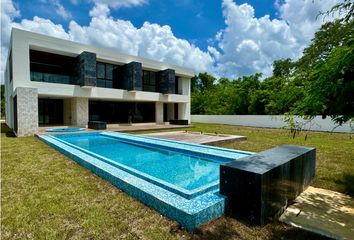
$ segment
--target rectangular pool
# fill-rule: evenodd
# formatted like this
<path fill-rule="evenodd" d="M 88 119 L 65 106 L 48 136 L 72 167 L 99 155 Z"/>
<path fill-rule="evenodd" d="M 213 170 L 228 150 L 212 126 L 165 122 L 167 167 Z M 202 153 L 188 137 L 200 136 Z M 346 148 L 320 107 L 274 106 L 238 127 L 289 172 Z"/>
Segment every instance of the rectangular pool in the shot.
<path fill-rule="evenodd" d="M 181 223 L 182 227 L 193 229 L 201 223 L 223 214 L 224 198 L 218 194 L 219 188 L 219 165 L 249 155 L 253 153 L 200 145 L 159 139 L 143 136 L 110 132 L 102 132 L 100 133 L 88 133 L 38 136 L 47 143 L 79 163 L 92 170 L 97 174 L 106 178 L 123 190 L 138 198 L 145 203 L 171 218 Z M 164 204 L 156 205 L 155 201 L 164 201 L 171 209 L 166 209 Z M 191 218 L 188 220 L 180 220 L 187 217 L 182 214 L 186 214 Z M 180 216 L 176 216 L 176 209 L 181 211 Z M 107 176 L 107 172 L 115 177 Z M 151 197 L 158 198 L 151 201 Z M 107 169 L 102 173 L 102 168 Z"/>

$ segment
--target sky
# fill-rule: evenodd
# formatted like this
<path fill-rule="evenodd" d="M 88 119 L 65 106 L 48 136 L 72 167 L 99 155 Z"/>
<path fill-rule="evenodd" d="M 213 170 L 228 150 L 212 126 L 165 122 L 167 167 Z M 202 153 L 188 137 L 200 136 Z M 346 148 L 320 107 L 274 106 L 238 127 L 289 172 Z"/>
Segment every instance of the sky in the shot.
<path fill-rule="evenodd" d="M 229 0 L 218 1 L 214 0 L 195 1 L 191 0 L 75 0 L 1 0 L 1 58 L 0 81 L 3 82 L 3 71 L 7 57 L 11 28 L 14 27 L 87 44 L 109 48 L 125 53 L 192 68 L 197 73 L 206 71 L 218 77 L 227 77 L 231 79 L 260 72 L 265 76 L 271 75 L 273 60 L 288 58 L 296 59 L 300 57 L 304 48 L 309 44 L 315 33 L 324 22 L 332 19 L 319 17 L 319 13 L 329 10 L 338 0 L 245 0 L 241 1 Z"/>

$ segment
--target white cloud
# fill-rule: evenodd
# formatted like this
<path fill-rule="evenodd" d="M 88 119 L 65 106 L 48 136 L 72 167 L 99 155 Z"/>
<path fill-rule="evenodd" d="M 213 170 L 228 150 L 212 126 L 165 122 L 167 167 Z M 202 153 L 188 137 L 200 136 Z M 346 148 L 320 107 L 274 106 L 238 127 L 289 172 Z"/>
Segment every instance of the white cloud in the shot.
<path fill-rule="evenodd" d="M 109 15 L 110 12 L 108 6 L 104 4 L 96 4 L 90 12 L 91 20 L 88 26 L 82 26 L 74 21 L 70 21 L 67 32 L 61 24 L 56 24 L 49 20 L 35 16 L 32 20 L 23 19 L 19 22 L 14 22 L 12 17 L 7 23 L 7 36 L 9 36 L 11 27 L 14 27 L 65 39 L 98 46 L 111 48 L 127 54 L 135 55 L 182 66 L 193 68 L 197 71 L 207 71 L 211 69 L 213 65 L 213 59 L 208 52 L 204 52 L 194 45 L 185 40 L 176 37 L 169 26 L 162 26 L 155 24 L 145 22 L 141 28 L 137 28 L 129 21 L 115 19 Z M 8 42 L 3 45 L 7 48 Z M 5 13 L 8 17 L 10 13 Z"/>
<path fill-rule="evenodd" d="M 304 47 L 308 44 L 313 37 L 315 32 L 323 23 L 323 18 L 317 17 L 319 13 L 327 10 L 338 1 L 332 0 L 320 1 L 306 0 L 286 0 L 282 2 L 276 0 L 275 4 L 279 12 L 279 19 L 272 19 L 267 15 L 259 18 L 255 17 L 255 10 L 251 5 L 247 4 L 236 5 L 238 4 L 231 0 L 224 0 L 222 6 L 226 27 L 216 34 L 215 39 L 218 48 L 210 48 L 209 50 L 218 60 L 214 73 L 220 76 L 234 77 L 261 72 L 267 75 L 271 74 L 273 61 L 282 58 L 296 58 L 300 56 Z"/>
<path fill-rule="evenodd" d="M 15 27 L 56 37 L 113 49 L 132 55 L 136 55 L 183 66 L 193 68 L 198 72 L 208 71 L 220 77 L 225 76 L 231 78 L 261 72 L 267 75 L 271 74 L 273 61 L 280 58 L 295 58 L 299 57 L 303 49 L 307 45 L 322 22 L 322 18 L 316 18 L 319 12 L 329 9 L 336 1 L 332 0 L 321 1 L 303 0 L 289 0 L 275 2 L 279 12 L 279 18 L 272 19 L 267 15 L 259 18 L 255 17 L 255 9 L 248 4 L 237 5 L 233 0 L 223 0 L 222 7 L 226 27 L 218 32 L 213 40 L 209 42 L 208 51 L 203 51 L 191 43 L 174 35 L 170 27 L 146 22 L 139 28 L 135 27 L 130 21 L 115 19 L 110 14 L 110 8 L 128 7 L 146 4 L 146 0 L 117 1 L 99 0 L 89 0 L 96 3 L 89 13 L 91 20 L 88 25 L 83 26 L 74 21 L 70 21 L 67 32 L 61 24 L 56 24 L 50 20 L 35 16 L 32 20 L 23 19 L 19 22 L 15 21 L 20 15 L 19 11 L 15 8 L 11 0 L 2 0 L 1 5 L 1 52 L 1 81 L 2 81 L 11 27 Z"/>
<path fill-rule="evenodd" d="M 31 20 L 23 19 L 21 22 L 17 23 L 12 23 L 11 26 L 17 28 L 34 32 L 41 33 L 47 35 L 64 39 L 70 39 L 69 35 L 66 33 L 62 25 L 60 24 L 55 24 L 50 20 L 42 18 L 36 16 Z"/>
<path fill-rule="evenodd" d="M 148 3 L 148 0 L 90 0 L 96 4 L 104 4 L 110 7 L 115 8 L 124 8 L 140 6 Z"/>
<path fill-rule="evenodd" d="M 55 8 L 56 13 L 64 19 L 67 20 L 71 18 L 72 18 L 72 16 L 70 12 L 66 10 L 62 4 L 61 4 L 59 0 L 54 0 L 53 3 L 56 9 Z"/>
<path fill-rule="evenodd" d="M 64 6 L 61 4 L 60 0 L 38 0 L 43 4 L 44 4 L 49 8 L 53 8 L 56 14 L 64 19 L 64 20 L 68 20 L 72 18 L 72 15 L 70 11 L 66 10 Z"/>
<path fill-rule="evenodd" d="M 20 12 L 15 8 L 11 0 L 1 0 L 1 17 L 1 55 L 0 76 L 0 83 L 4 82 L 3 81 L 5 65 L 6 65 L 6 61 L 8 53 L 8 47 L 10 39 L 11 27 L 11 25 L 14 19 L 15 18 L 20 16 Z"/>
<path fill-rule="evenodd" d="M 109 7 L 105 4 L 102 4 L 98 3 L 90 10 L 89 15 L 92 17 L 105 17 L 109 15 L 110 11 Z"/>
<path fill-rule="evenodd" d="M 278 6 L 279 13 L 281 18 L 288 23 L 292 33 L 297 36 L 299 43 L 306 44 L 313 38 L 314 34 L 323 23 L 328 21 L 333 20 L 334 17 L 338 17 L 338 15 L 325 17 L 319 14 L 330 9 L 336 4 L 340 2 L 339 0 L 328 0 L 324 1 L 303 0 L 302 1 L 296 0 L 286 0 L 284 3 Z"/>
<path fill-rule="evenodd" d="M 191 44 L 187 40 L 176 38 L 169 26 L 162 26 L 145 22 L 141 28 L 136 28 L 130 21 L 120 20 L 116 20 L 109 16 L 100 15 L 99 17 L 93 14 L 94 10 L 91 11 L 92 18 L 89 26 L 81 26 L 72 20 L 69 26 L 69 34 L 72 40 L 104 47 L 108 47 L 128 54 L 135 55 L 179 65 L 194 68 L 198 71 L 206 71 L 212 68 L 213 60 L 209 53 L 201 51 L 199 48 Z"/>

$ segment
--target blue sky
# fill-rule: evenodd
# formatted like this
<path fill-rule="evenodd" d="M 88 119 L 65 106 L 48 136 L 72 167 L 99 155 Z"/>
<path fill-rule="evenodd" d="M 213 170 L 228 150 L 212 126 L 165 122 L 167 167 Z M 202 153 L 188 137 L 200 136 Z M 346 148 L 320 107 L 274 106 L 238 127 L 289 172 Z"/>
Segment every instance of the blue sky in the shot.
<path fill-rule="evenodd" d="M 154 0 L 1 0 L 1 19 L 1 61 L 1 80 L 3 74 L 11 29 L 14 27 L 87 44 L 114 49 L 118 51 L 192 68 L 197 73 L 207 71 L 219 77 L 235 78 L 260 72 L 267 76 L 271 74 L 273 61 L 282 58 L 290 58 L 297 59 L 313 37 L 315 32 L 324 23 L 322 18 L 316 18 L 320 11 L 326 11 L 340 0 L 257 0 L 242 1 L 228 0 L 216 1 L 168 0 L 162 1 Z"/>
<path fill-rule="evenodd" d="M 130 20 L 136 27 L 141 27 L 145 21 L 162 25 L 170 25 L 176 37 L 185 39 L 195 44 L 204 50 L 207 50 L 208 40 L 214 37 L 217 32 L 225 26 L 224 20 L 222 14 L 221 1 L 215 0 L 207 1 L 177 0 L 150 0 L 148 4 L 143 4 L 139 7 L 111 9 L 111 16 L 118 19 Z M 49 19 L 61 24 L 67 31 L 69 21 L 74 20 L 81 25 L 88 25 L 91 17 L 87 14 L 93 6 L 94 2 L 82 1 L 61 1 L 61 3 L 66 10 L 71 13 L 72 18 L 66 19 L 57 14 L 53 14 L 53 10 L 50 1 L 36 0 L 30 1 L 27 0 L 15 1 L 18 5 L 22 18 L 30 19 L 36 16 Z M 251 5 L 255 8 L 255 16 L 260 17 L 268 14 L 271 18 L 275 18 L 278 13 L 273 0 L 253 0 L 251 1 L 237 1 L 238 4 L 247 3 Z M 36 8 L 32 7 L 35 2 Z"/>

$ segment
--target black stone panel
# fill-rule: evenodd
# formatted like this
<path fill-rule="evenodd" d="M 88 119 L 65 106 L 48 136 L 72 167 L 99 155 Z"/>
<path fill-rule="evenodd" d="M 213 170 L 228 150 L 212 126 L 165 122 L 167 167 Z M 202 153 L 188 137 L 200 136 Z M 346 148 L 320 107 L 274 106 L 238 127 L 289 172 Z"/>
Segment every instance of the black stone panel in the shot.
<path fill-rule="evenodd" d="M 267 150 L 254 155 L 248 156 L 220 166 L 220 193 L 227 196 L 226 213 L 231 216 L 248 221 L 249 223 L 263 225 L 272 220 L 278 218 L 289 204 L 308 186 L 312 183 L 315 175 L 315 168 L 316 150 L 312 148 L 288 145 L 282 146 Z"/>
<path fill-rule="evenodd" d="M 175 94 L 176 79 L 175 76 L 175 70 L 171 69 L 165 69 L 167 70 L 160 71 L 158 72 L 157 87 L 157 91 L 161 93 L 168 94 L 168 93 L 173 94 Z"/>
<path fill-rule="evenodd" d="M 120 70 L 122 79 L 121 89 L 122 88 L 130 91 L 131 90 L 142 91 L 143 87 L 142 80 L 142 64 L 138 62 L 132 62 L 122 66 Z"/>
<path fill-rule="evenodd" d="M 96 75 L 96 54 L 94 53 L 84 51 L 79 55 L 77 57 L 77 62 L 76 75 L 78 76 L 77 80 L 77 84 L 81 86 L 92 86 L 92 87 L 96 86 L 96 80 L 97 82 Z"/>

